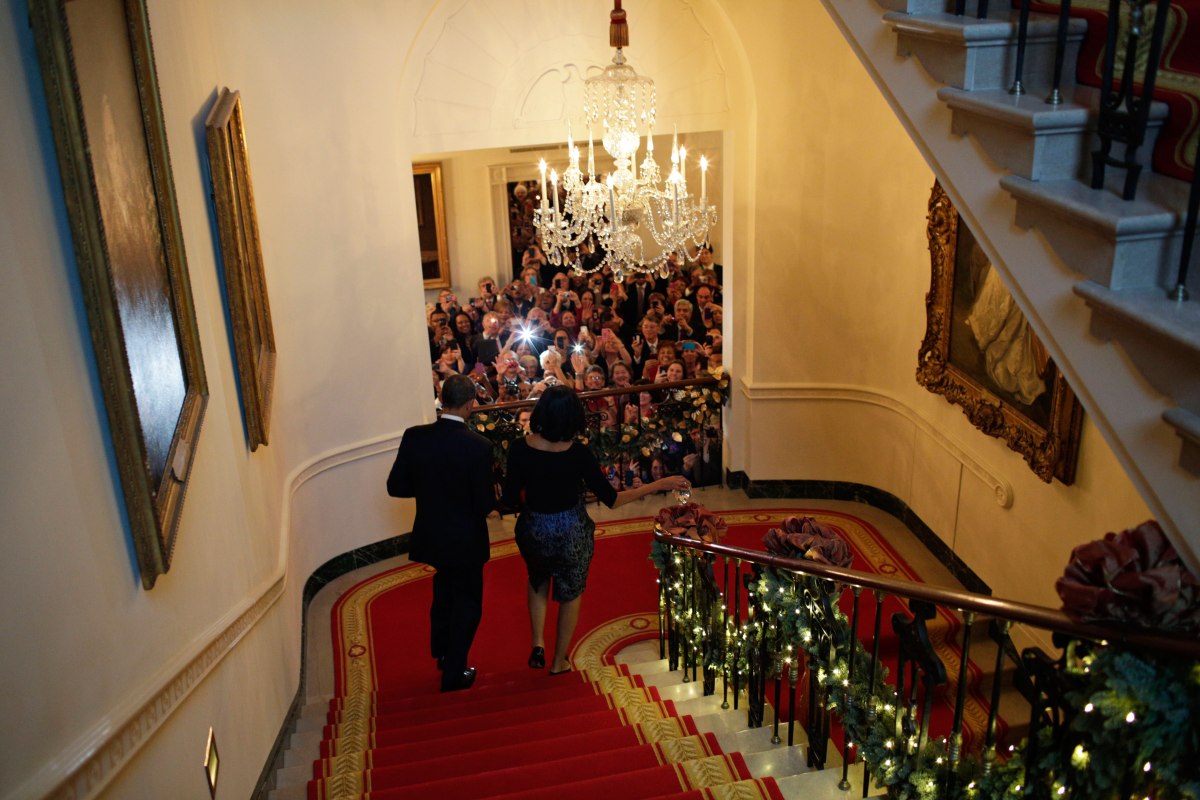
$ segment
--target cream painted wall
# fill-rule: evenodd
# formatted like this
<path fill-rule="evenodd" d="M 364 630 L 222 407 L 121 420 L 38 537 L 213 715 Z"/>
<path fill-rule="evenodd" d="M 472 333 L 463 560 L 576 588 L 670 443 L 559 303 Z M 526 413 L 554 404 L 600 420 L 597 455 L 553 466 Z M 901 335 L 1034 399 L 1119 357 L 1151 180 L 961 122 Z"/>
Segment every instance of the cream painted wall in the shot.
<path fill-rule="evenodd" d="M 0 738 L 0 797 L 34 797 L 50 789 L 57 764 L 79 761 L 280 576 L 284 594 L 121 771 L 108 795 L 202 797 L 199 761 L 208 724 L 218 727 L 224 796 L 246 796 L 260 770 L 298 677 L 300 588 L 311 571 L 333 555 L 407 528 L 412 507 L 381 496 L 396 434 L 432 416 L 427 370 L 409 171 L 414 154 L 508 147 L 558 139 L 562 120 L 541 113 L 553 104 L 512 106 L 520 86 L 543 75 L 533 47 L 506 62 L 513 41 L 545 41 L 544 21 L 589 31 L 545 51 L 556 70 L 571 53 L 603 62 L 605 2 L 524 4 L 537 19 L 510 19 L 475 49 L 459 49 L 452 61 L 435 58 L 467 31 L 485 37 L 492 16 L 480 1 L 337 4 L 316 1 L 150 0 L 150 10 L 177 191 L 211 395 L 172 569 L 152 592 L 141 591 L 127 540 L 24 3 L 9 0 L 0 19 L 0 186 L 0 275 L 2 486 L 7 551 L 0 573 L 3 606 L 0 711 L 24 724 Z M 958 411 L 916 386 L 912 376 L 928 275 L 922 219 L 931 176 L 816 3 L 665 0 L 631 13 L 635 42 L 661 42 L 638 66 L 659 80 L 665 108 L 659 123 L 724 132 L 722 262 L 729 268 L 734 374 L 752 393 L 780 384 L 782 399 L 734 397 L 732 465 L 757 479 L 818 477 L 876 484 L 907 501 L 1004 593 L 1042 597 L 1070 542 L 1142 520 L 1146 512 L 1097 437 L 1086 431 L 1079 480 L 1074 488 L 1038 484 L 1015 455 L 971 429 Z M 279 356 L 271 445 L 251 455 L 245 449 L 207 201 L 202 122 L 218 85 L 241 89 Z M 946 441 L 1011 484 L 1015 500 L 1005 511 L 947 449 Z M 812 401 L 809 388 L 842 384 L 892 400 L 898 410 Z M 455 73 L 496 87 L 468 98 L 504 97 L 509 106 L 469 108 L 450 82 Z M 468 238 L 458 284 L 486 263 Z"/>
<path fill-rule="evenodd" d="M 406 54 L 395 42 L 412 40 L 421 15 L 414 4 L 374 4 L 349 17 L 328 3 L 149 2 L 174 177 L 210 395 L 171 569 L 149 593 L 141 589 L 123 517 L 38 71 L 23 0 L 8 0 L 0 17 L 0 121 L 3 130 L 0 318 L 3 334 L 3 465 L 0 469 L 7 549 L 1 572 L 4 648 L 0 711 L 24 724 L 5 733 L 0 751 L 0 797 L 39 796 L 119 725 L 287 571 L 284 595 L 186 700 L 111 788 L 111 796 L 206 797 L 199 768 L 208 725 L 215 725 L 222 752 L 222 796 L 248 796 L 298 683 L 300 589 L 310 572 L 333 555 L 405 529 L 404 507 L 381 496 L 394 438 L 406 425 L 432 418 L 431 396 L 414 388 L 409 376 L 428 370 L 425 356 L 396 345 L 422 335 L 422 286 L 410 277 L 418 258 L 411 218 L 410 153 L 402 148 L 403 114 L 377 97 L 392 94 Z M 219 85 L 241 90 L 279 356 L 270 445 L 251 455 L 246 448 L 215 253 L 216 232 L 208 201 L 203 121 Z M 303 467 L 325 453 L 379 440 L 379 455 L 327 470 L 301 487 L 295 512 L 287 495 Z"/>

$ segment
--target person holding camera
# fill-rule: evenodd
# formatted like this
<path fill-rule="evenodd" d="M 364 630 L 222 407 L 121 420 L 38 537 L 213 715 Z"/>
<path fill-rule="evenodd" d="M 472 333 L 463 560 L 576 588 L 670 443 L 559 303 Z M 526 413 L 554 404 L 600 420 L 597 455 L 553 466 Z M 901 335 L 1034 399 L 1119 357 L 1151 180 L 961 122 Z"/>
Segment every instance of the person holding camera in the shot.
<path fill-rule="evenodd" d="M 471 344 L 476 363 L 482 363 L 486 365 L 492 364 L 500 352 L 502 343 L 500 338 L 501 320 L 497 313 L 489 311 L 483 316 L 482 331 Z"/>
<path fill-rule="evenodd" d="M 493 310 L 497 299 L 495 281 L 487 275 L 479 279 L 478 284 L 479 295 L 472 300 L 472 304 L 479 308 L 482 313 Z"/>
<path fill-rule="evenodd" d="M 563 371 L 564 357 L 554 346 L 548 348 L 540 355 L 540 364 L 542 369 L 543 379 L 547 386 L 561 385 L 573 386 L 573 379 Z"/>

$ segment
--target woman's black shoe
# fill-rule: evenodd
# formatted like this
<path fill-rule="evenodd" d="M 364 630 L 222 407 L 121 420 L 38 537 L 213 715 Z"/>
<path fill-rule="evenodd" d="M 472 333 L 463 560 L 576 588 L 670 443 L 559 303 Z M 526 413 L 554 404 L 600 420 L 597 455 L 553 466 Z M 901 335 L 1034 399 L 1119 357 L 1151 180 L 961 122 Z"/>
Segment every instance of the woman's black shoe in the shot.
<path fill-rule="evenodd" d="M 541 669 L 545 667 L 545 655 L 543 647 L 533 647 L 533 648 L 528 660 L 528 667 L 535 669 Z"/>

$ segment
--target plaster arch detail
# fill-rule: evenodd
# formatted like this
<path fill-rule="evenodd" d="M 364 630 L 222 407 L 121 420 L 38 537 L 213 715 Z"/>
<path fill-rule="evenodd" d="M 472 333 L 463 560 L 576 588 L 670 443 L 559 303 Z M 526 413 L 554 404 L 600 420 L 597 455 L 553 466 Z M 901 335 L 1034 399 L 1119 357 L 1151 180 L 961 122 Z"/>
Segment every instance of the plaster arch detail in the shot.
<path fill-rule="evenodd" d="M 579 135 L 586 130 L 581 112 L 583 80 L 611 61 L 613 53 L 607 42 L 609 0 L 589 0 L 567 4 L 550 0 L 524 0 L 513 13 L 504 14 L 489 0 L 463 0 L 433 9 L 415 42 L 405 67 L 412 105 L 411 134 L 419 149 L 440 149 L 433 144 L 461 140 L 486 132 L 511 144 L 562 138 L 569 119 Z M 631 39 L 625 57 L 638 72 L 656 80 L 658 104 L 657 134 L 673 123 L 684 129 L 713 128 L 714 117 L 724 122 L 730 108 L 727 76 L 715 40 L 696 9 L 698 0 L 663 0 L 629 8 Z"/>

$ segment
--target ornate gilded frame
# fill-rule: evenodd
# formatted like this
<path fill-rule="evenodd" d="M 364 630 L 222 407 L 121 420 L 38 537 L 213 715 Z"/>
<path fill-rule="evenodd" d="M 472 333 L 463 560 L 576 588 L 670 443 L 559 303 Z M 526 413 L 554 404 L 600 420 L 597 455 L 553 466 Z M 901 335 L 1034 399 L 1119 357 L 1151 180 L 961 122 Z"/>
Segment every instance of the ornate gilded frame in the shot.
<path fill-rule="evenodd" d="M 926 297 L 927 329 L 918 357 L 917 379 L 920 384 L 962 408 L 969 420 L 984 433 L 1002 440 L 1025 459 L 1035 474 L 1048 484 L 1054 477 L 1066 485 L 1074 482 L 1083 412 L 1081 405 L 1055 363 L 1046 356 L 1038 374 L 1046 388 L 1034 403 L 1025 403 L 1003 390 L 984 372 L 972 368 L 962 356 L 953 354 L 952 333 L 964 331 L 961 296 L 956 305 L 956 275 L 964 260 L 960 248 L 960 233 L 977 258 L 984 258 L 951 201 L 939 183 L 935 182 L 930 199 L 927 231 L 932 265 L 931 289 Z M 1034 349 L 1042 349 L 1030 329 Z M 958 346 L 957 353 L 965 353 L 966 342 Z"/>
<path fill-rule="evenodd" d="M 212 196 L 217 220 L 244 419 L 250 451 L 268 443 L 269 428 L 276 358 L 276 350 L 246 145 L 240 92 L 222 88 L 205 122 L 206 137 L 213 192 Z"/>
<path fill-rule="evenodd" d="M 451 286 L 450 266 L 442 176 L 442 165 L 438 163 L 413 164 L 414 190 L 424 289 L 447 288 Z"/>
<path fill-rule="evenodd" d="M 122 490 L 143 587 L 152 588 L 158 575 L 168 571 L 208 395 L 184 250 L 145 0 L 29 0 L 30 19 L 39 59 L 73 244 Z"/>

